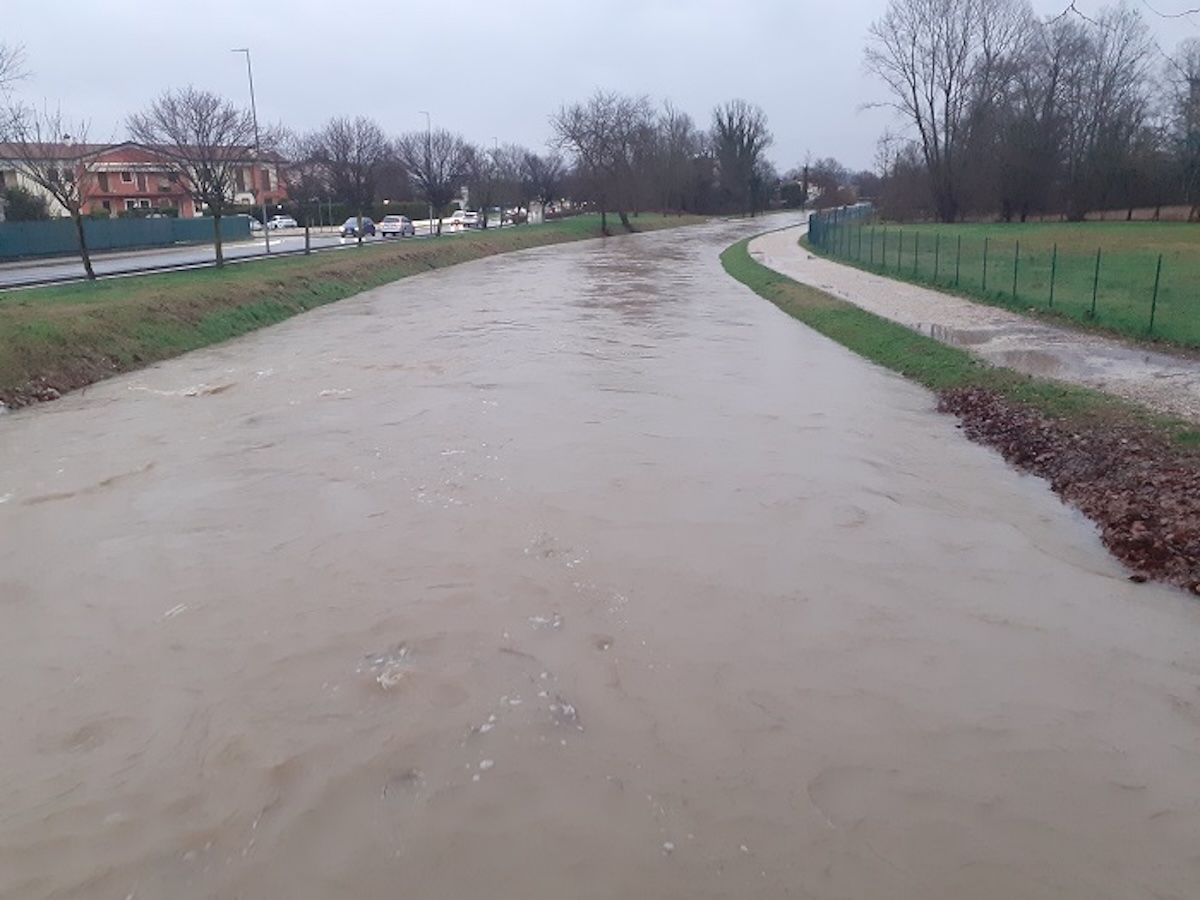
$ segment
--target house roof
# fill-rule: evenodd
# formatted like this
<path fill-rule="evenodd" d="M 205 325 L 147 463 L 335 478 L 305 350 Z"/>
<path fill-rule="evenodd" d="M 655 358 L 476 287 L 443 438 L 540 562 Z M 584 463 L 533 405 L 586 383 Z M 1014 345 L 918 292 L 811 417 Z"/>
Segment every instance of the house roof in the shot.
<path fill-rule="evenodd" d="M 175 156 L 175 152 L 153 145 L 142 144 L 134 141 L 125 141 L 117 143 L 105 144 L 62 142 L 39 144 L 45 159 L 67 160 L 92 158 L 113 156 L 112 162 L 151 162 Z M 19 144 L 0 142 L 0 161 L 17 158 L 24 152 Z M 273 151 L 266 151 L 261 154 L 261 160 L 277 163 L 282 162 L 282 157 Z M 253 162 L 255 154 L 252 148 L 247 147 L 244 151 L 245 162 Z"/>

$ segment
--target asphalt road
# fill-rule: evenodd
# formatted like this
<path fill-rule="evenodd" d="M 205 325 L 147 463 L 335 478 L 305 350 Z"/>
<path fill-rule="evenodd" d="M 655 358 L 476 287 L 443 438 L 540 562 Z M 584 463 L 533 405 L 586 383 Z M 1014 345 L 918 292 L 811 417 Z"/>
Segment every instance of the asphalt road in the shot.
<path fill-rule="evenodd" d="M 117 276 L 153 269 L 180 268 L 210 265 L 213 261 L 213 248 L 210 243 L 173 248 L 159 248 L 92 256 L 93 268 L 98 276 Z M 84 278 L 84 268 L 77 257 L 0 264 L 0 289 L 79 279 Z M 249 240 L 225 243 L 224 252 L 226 260 L 239 260 L 264 256 L 266 252 L 264 238 L 257 236 Z M 271 254 L 297 252 L 304 249 L 304 234 L 302 229 L 291 229 L 270 235 Z M 325 250 L 355 245 L 356 241 L 327 232 L 310 234 L 313 249 Z M 365 243 L 385 240 L 379 237 L 367 237 Z M 428 236 L 418 229 L 418 239 Z"/>

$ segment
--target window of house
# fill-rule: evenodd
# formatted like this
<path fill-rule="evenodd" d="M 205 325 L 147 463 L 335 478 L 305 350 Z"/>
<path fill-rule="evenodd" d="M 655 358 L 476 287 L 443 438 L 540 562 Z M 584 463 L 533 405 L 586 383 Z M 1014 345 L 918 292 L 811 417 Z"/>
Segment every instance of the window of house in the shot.
<path fill-rule="evenodd" d="M 238 168 L 235 172 L 236 190 L 239 194 L 246 191 L 245 183 L 246 185 L 245 170 Z"/>
<path fill-rule="evenodd" d="M 137 201 L 132 199 L 128 199 L 124 201 L 124 205 L 126 210 L 131 210 L 137 208 Z"/>
<path fill-rule="evenodd" d="M 136 187 L 137 191 L 142 192 L 146 191 L 147 185 L 146 177 L 144 173 L 137 173 L 137 183 Z"/>
<path fill-rule="evenodd" d="M 122 183 L 133 183 L 133 176 L 132 172 L 126 171 L 121 171 L 120 176 Z"/>
<path fill-rule="evenodd" d="M 105 192 L 109 191 L 108 172 L 100 172 L 97 176 L 97 182 L 100 191 Z"/>
<path fill-rule="evenodd" d="M 111 201 L 105 199 L 102 203 L 102 208 L 107 211 L 111 212 Z"/>
<path fill-rule="evenodd" d="M 138 201 L 138 206 L 141 208 L 151 208 L 151 201 L 148 199 L 143 199 Z"/>

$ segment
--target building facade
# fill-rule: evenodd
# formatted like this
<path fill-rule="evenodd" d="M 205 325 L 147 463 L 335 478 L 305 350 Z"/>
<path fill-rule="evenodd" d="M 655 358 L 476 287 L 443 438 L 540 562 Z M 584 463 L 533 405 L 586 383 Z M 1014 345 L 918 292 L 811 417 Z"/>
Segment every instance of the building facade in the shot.
<path fill-rule="evenodd" d="M 86 145 L 66 143 L 46 146 L 44 150 L 47 160 L 38 165 L 52 164 L 62 169 L 74 169 L 84 188 L 83 214 L 116 216 L 140 210 L 175 210 L 180 217 L 192 217 L 204 214 L 190 194 L 186 180 L 172 163 L 152 147 L 131 142 L 109 145 Z M 286 185 L 281 175 L 281 161 L 275 154 L 264 154 L 264 162 L 257 165 L 250 150 L 246 159 L 235 163 L 232 203 L 241 204 L 277 204 L 287 199 Z M 15 148 L 0 143 L 0 190 L 17 186 L 46 197 L 52 216 L 66 216 L 69 212 L 20 171 L 14 162 Z"/>

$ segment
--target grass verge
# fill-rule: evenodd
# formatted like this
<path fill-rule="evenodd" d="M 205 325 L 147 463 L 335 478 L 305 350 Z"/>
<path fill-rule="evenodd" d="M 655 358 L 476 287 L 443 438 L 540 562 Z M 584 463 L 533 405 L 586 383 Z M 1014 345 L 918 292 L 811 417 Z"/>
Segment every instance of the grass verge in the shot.
<path fill-rule="evenodd" d="M 598 216 L 583 216 L 537 225 L 483 231 L 431 240 L 379 242 L 334 252 L 263 259 L 216 268 L 140 276 L 0 293 L 0 402 L 11 407 L 53 398 L 68 390 L 270 325 L 305 311 L 411 275 L 501 253 L 601 236 Z M 643 214 L 633 221 L 637 230 L 646 231 L 702 222 L 701 218 Z"/>
<path fill-rule="evenodd" d="M 750 257 L 746 240 L 727 249 L 720 258 L 727 272 L 788 314 L 853 351 L 936 392 L 941 410 L 958 414 L 969 437 L 998 449 L 1015 466 L 1046 478 L 1054 491 L 1097 523 L 1104 545 L 1133 571 L 1133 579 L 1157 578 L 1200 594 L 1200 432 L 1192 422 L 1164 417 L 1100 392 L 1041 379 L 984 364 L 962 349 L 951 347 L 768 269 Z"/>

